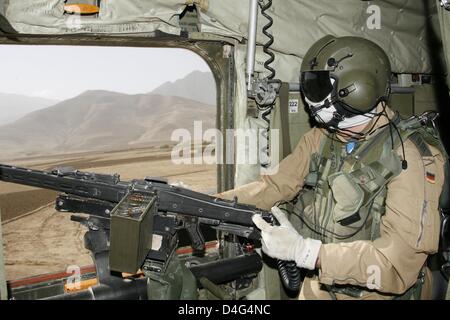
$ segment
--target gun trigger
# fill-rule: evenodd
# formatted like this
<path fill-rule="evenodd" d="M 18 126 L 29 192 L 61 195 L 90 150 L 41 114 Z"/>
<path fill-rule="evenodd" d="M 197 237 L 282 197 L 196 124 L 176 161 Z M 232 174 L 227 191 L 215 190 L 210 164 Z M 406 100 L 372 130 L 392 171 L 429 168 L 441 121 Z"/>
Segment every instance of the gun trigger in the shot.
<path fill-rule="evenodd" d="M 279 224 L 275 217 L 269 212 L 263 212 L 265 211 L 261 212 L 261 217 L 267 222 L 272 225 L 279 225 Z"/>
<path fill-rule="evenodd" d="M 90 220 L 92 220 L 90 217 L 88 218 L 76 215 L 71 215 L 70 220 L 76 222 L 77 222 L 93 231 L 98 231 L 100 228 L 95 222 Z"/>
<path fill-rule="evenodd" d="M 70 218 L 71 221 L 77 222 L 85 226 L 88 226 L 88 218 L 86 218 L 81 216 L 75 215 L 71 215 Z"/>

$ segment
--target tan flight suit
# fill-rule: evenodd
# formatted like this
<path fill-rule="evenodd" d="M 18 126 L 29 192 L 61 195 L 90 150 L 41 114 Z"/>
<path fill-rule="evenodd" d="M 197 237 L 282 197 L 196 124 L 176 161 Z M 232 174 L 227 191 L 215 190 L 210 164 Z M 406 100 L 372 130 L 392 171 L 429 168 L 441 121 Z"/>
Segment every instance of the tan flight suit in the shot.
<path fill-rule="evenodd" d="M 387 184 L 386 212 L 381 219 L 380 237 L 373 241 L 359 241 L 322 244 L 319 256 L 321 268 L 315 275 L 306 277 L 301 290 L 299 299 L 331 299 L 332 295 L 325 289 L 327 285 L 352 285 L 365 288 L 373 271 L 370 266 L 378 265 L 380 272 L 381 287 L 376 291 L 365 291 L 361 299 L 391 299 L 390 294 L 402 294 L 415 284 L 428 256 L 438 251 L 440 220 L 438 209 L 438 202 L 443 183 L 443 174 L 444 159 L 437 149 L 430 146 L 433 156 L 428 159 L 423 158 L 414 144 L 408 140 L 403 143 L 408 167 Z M 251 204 L 264 209 L 269 209 L 280 200 L 288 201 L 294 198 L 302 188 L 305 178 L 308 173 L 311 154 L 319 152 L 320 141 L 326 132 L 315 127 L 302 137 L 294 151 L 281 162 L 277 174 L 269 176 L 262 176 L 260 180 L 217 195 L 228 200 L 236 196 L 239 202 Z M 424 268 L 426 274 L 421 297 L 428 300 L 431 296 L 431 272 Z M 337 293 L 334 297 L 338 299 L 355 299 L 347 295 Z M 375 127 L 383 126 L 388 122 L 385 118 L 380 118 Z M 435 175 L 434 181 L 426 178 L 427 172 Z M 402 157 L 401 148 L 396 151 Z M 371 135 L 365 139 L 372 139 Z M 392 117 L 392 112 L 387 110 Z"/>

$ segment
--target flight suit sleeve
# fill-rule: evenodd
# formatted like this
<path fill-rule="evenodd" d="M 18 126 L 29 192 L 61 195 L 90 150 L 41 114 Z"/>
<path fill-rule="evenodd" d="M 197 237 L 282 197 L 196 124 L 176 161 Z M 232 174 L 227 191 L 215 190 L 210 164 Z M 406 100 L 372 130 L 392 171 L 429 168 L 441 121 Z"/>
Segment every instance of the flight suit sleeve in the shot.
<path fill-rule="evenodd" d="M 334 243 L 322 245 L 320 253 L 320 264 L 319 281 L 324 284 L 348 284 L 361 286 L 387 293 L 401 294 L 416 283 L 418 275 L 426 260 L 428 255 L 436 252 L 438 248 L 439 238 L 440 218 L 438 208 L 439 195 L 442 189 L 444 176 L 443 169 L 443 157 L 435 148 L 431 148 L 434 156 L 426 158 L 422 158 L 417 149 L 410 141 L 405 141 L 406 159 L 409 167 L 388 183 L 388 192 L 386 202 L 386 212 L 382 219 L 380 229 L 380 237 L 373 241 L 358 241 L 347 243 Z"/>
<path fill-rule="evenodd" d="M 256 206 L 263 209 L 269 210 L 276 202 L 291 200 L 300 190 L 309 171 L 309 163 L 312 153 L 317 152 L 323 132 L 315 127 L 303 136 L 294 150 L 291 154 L 281 161 L 275 174 L 271 175 L 262 175 L 259 181 L 253 182 L 223 193 L 218 194 L 217 197 L 230 200 L 237 196 L 239 202 Z"/>

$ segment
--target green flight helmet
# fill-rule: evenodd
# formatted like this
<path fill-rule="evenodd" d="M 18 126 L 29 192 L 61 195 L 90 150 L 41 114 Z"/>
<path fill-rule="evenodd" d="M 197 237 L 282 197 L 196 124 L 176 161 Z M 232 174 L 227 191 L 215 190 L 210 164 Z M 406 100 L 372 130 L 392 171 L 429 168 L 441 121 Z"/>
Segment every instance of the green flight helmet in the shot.
<path fill-rule="evenodd" d="M 390 92 L 391 68 L 389 59 L 383 49 L 373 42 L 364 38 L 348 36 L 344 37 L 336 37 L 328 35 L 316 42 L 305 54 L 301 67 L 301 75 L 300 79 L 301 89 L 306 101 L 310 107 L 313 116 L 318 113 L 321 109 L 334 107 L 333 118 L 327 122 L 335 127 L 346 118 L 350 118 L 359 115 L 363 115 L 375 109 L 379 102 L 388 100 Z"/>

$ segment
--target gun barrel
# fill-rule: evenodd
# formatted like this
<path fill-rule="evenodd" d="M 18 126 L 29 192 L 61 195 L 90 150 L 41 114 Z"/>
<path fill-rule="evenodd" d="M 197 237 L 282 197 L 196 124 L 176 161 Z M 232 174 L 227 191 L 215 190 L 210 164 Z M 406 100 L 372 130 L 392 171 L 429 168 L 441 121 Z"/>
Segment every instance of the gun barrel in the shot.
<path fill-rule="evenodd" d="M 96 179 L 95 175 L 92 176 L 80 175 L 77 179 L 75 170 L 73 176 L 63 175 L 59 175 L 56 171 L 49 172 L 0 164 L 0 180 L 8 182 L 31 186 L 63 192 L 74 195 L 118 203 L 125 195 L 129 191 L 130 183 L 119 182 L 113 183 L 109 183 Z"/>

